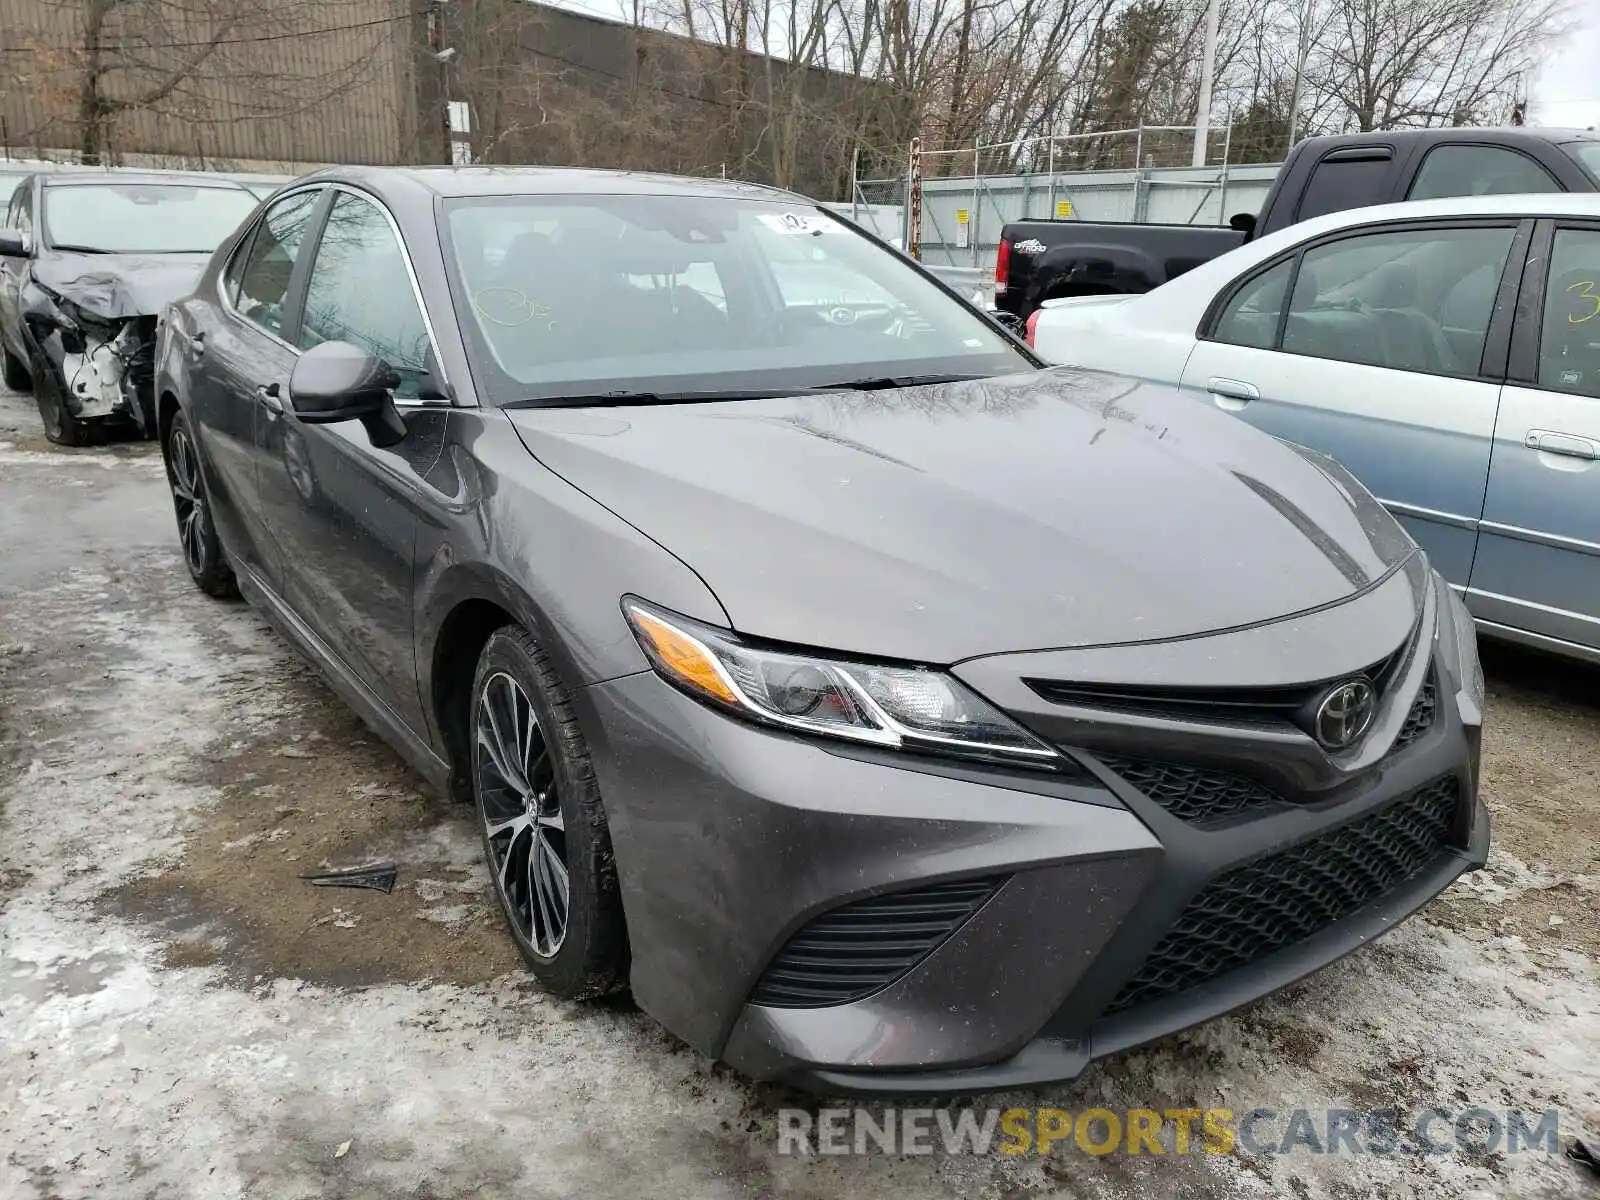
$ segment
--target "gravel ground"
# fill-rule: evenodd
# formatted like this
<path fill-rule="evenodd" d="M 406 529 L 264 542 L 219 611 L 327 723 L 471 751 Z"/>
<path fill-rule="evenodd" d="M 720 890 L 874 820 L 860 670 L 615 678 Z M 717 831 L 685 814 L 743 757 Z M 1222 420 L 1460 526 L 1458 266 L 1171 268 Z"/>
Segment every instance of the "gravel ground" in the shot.
<path fill-rule="evenodd" d="M 358 723 L 248 607 L 209 601 L 190 586 L 179 559 L 158 456 L 145 444 L 66 452 L 46 445 L 28 399 L 0 394 L 0 1063 L 0 1197 L 456 1197 L 497 1195 L 616 1197 L 1127 1197 L 1588 1196 L 1595 1188 L 1560 1156 L 1495 1154 L 1087 1156 L 797 1156 L 778 1153 L 778 1108 L 815 1102 L 745 1083 L 689 1052 L 623 1001 L 592 1007 L 553 1002 L 530 986 L 497 922 L 467 814 L 438 799 Z M 1097 1067 L 1073 1084 L 979 1103 L 1118 1107 L 1561 1109 L 1563 1134 L 1600 1131 L 1600 674 L 1498 648 L 1486 655 L 1491 690 L 1485 787 L 1498 824 L 1491 865 L 1392 935 L 1302 985 L 1207 1026 Z M 299 872 L 383 857 L 401 864 L 393 894 L 309 888 Z"/>

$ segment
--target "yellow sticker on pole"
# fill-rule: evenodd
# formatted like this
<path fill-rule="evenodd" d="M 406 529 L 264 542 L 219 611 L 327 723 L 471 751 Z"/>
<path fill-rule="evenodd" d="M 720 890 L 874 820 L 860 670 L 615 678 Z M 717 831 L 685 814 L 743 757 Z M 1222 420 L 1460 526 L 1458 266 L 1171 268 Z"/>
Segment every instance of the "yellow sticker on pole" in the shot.
<path fill-rule="evenodd" d="M 963 208 L 956 210 L 956 221 L 958 225 L 965 225 L 969 223 L 969 211 Z"/>
<path fill-rule="evenodd" d="M 1068 200 L 1057 200 L 1055 215 L 1057 219 L 1066 219 L 1072 217 L 1072 203 Z"/>

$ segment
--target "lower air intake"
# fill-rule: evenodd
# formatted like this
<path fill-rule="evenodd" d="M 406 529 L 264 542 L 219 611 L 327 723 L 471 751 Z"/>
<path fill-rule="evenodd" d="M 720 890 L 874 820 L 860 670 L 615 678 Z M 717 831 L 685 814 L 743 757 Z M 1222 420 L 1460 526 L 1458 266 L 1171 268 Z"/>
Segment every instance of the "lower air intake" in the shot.
<path fill-rule="evenodd" d="M 849 1004 L 885 988 L 907 973 L 951 935 L 1006 881 L 1004 877 L 952 882 L 862 900 L 825 913 L 801 928 L 768 965 L 751 996 L 751 1003 L 778 1008 L 810 1008 Z"/>
<path fill-rule="evenodd" d="M 1437 862 L 1448 850 L 1461 795 L 1456 778 L 1440 778 L 1388 807 L 1281 852 L 1245 864 L 1217 877 L 1196 896 L 1107 1010 L 1113 1013 L 1170 995 L 1240 968 L 1300 941 L 1380 899 Z"/>

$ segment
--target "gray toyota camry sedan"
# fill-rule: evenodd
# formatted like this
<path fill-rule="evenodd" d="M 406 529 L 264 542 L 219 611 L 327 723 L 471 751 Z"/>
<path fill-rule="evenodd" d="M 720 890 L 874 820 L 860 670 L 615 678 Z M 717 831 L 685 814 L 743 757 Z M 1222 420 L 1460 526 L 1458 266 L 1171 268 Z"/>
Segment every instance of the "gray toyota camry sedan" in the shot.
<path fill-rule="evenodd" d="M 165 311 L 158 346 L 159 422 L 183 554 L 198 586 L 217 596 L 243 591 L 422 775 L 474 807 L 508 930 L 543 985 L 566 998 L 630 987 L 639 1005 L 696 1048 L 747 1073 L 837 1093 L 958 1092 L 1069 1078 L 1092 1060 L 1209 1018 L 1298 979 L 1383 933 L 1485 859 L 1490 831 L 1477 786 L 1483 686 L 1470 619 L 1410 538 L 1339 465 L 1149 384 L 1041 366 L 1024 345 L 904 257 L 798 196 L 759 187 L 604 172 L 443 169 L 333 169 L 281 189 L 215 256 L 195 293 Z"/>

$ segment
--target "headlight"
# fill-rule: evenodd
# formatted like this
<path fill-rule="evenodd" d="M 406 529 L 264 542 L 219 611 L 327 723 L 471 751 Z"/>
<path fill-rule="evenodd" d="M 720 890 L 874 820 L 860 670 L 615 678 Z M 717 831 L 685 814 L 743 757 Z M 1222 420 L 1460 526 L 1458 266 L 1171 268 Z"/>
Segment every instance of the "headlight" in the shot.
<path fill-rule="evenodd" d="M 1051 769 L 1065 766 L 1068 760 L 948 675 L 932 669 L 855 663 L 815 654 L 793 654 L 749 646 L 729 632 L 696 622 L 628 597 L 622 608 L 642 648 L 659 674 L 695 698 L 726 711 L 769 725 L 889 748 L 1016 763 Z"/>

